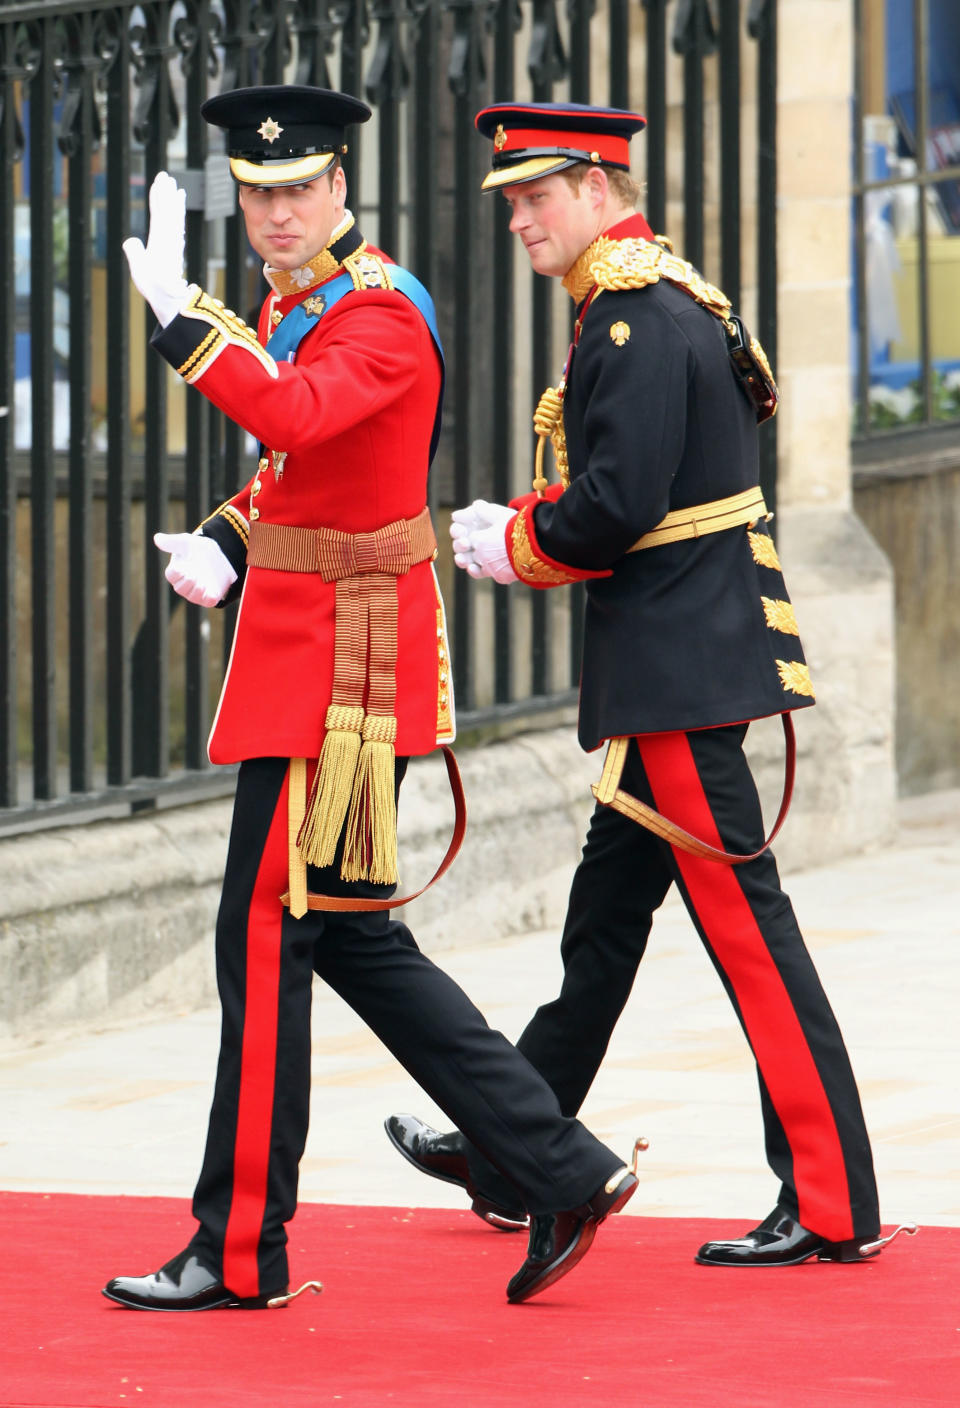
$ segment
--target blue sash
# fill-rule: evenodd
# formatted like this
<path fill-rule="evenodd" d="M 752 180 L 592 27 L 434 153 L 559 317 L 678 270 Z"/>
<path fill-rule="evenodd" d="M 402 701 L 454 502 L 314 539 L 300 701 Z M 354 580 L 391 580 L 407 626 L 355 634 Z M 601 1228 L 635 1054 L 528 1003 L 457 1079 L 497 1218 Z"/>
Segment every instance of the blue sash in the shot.
<path fill-rule="evenodd" d="M 276 361 L 294 361 L 299 344 L 325 313 L 355 287 L 349 272 L 345 271 L 333 279 L 321 285 L 313 296 L 296 305 L 284 318 L 267 340 L 266 349 Z M 387 265 L 389 276 L 394 288 L 408 298 L 422 316 L 429 330 L 441 360 L 441 387 L 430 445 L 430 462 L 434 457 L 439 437 L 443 394 L 444 358 L 433 302 L 427 290 L 413 274 L 400 266 Z M 311 312 L 306 311 L 305 303 L 311 304 Z"/>

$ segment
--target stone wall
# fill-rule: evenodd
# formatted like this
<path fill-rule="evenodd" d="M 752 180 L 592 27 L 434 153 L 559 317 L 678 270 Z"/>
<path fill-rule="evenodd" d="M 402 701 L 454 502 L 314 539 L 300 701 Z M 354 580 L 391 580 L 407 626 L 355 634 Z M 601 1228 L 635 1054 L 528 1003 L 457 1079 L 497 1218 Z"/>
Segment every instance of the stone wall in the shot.
<path fill-rule="evenodd" d="M 850 87 L 853 68 L 853 6 L 850 0 L 781 0 L 779 7 L 778 209 L 779 349 L 776 369 L 782 397 L 778 420 L 778 541 L 819 703 L 802 721 L 804 763 L 794 824 L 817 830 L 840 852 L 889 840 L 893 833 L 895 796 L 893 583 L 890 564 L 852 507 L 850 448 Z"/>
<path fill-rule="evenodd" d="M 896 587 L 896 766 L 899 790 L 903 796 L 960 785 L 960 622 L 955 608 L 957 567 L 960 556 L 960 452 L 954 450 L 945 465 L 929 464 L 925 471 L 905 460 L 857 477 L 854 499 L 855 508 L 892 563 Z"/>

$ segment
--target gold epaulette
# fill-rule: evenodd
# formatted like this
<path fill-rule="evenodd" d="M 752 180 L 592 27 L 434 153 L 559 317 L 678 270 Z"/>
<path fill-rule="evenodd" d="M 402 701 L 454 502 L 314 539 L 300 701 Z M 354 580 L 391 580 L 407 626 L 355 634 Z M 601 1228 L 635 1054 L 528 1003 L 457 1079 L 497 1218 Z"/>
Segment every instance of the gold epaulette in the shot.
<path fill-rule="evenodd" d="M 730 300 L 715 286 L 706 281 L 694 266 L 657 243 L 639 237 L 614 241 L 602 237 L 591 247 L 595 252 L 589 268 L 592 280 L 601 290 L 616 291 L 644 287 L 663 279 L 681 288 L 699 303 L 721 318 L 725 318 L 731 310 Z"/>
<path fill-rule="evenodd" d="M 342 260 L 342 269 L 350 274 L 356 292 L 368 289 L 383 289 L 392 290 L 394 286 L 385 262 L 364 246 Z"/>

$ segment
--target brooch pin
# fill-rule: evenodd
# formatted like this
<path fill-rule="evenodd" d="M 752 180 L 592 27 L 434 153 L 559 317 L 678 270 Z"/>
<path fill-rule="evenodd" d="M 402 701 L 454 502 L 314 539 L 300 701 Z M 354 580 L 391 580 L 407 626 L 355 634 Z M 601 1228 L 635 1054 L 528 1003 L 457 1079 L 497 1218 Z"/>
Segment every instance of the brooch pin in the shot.
<path fill-rule="evenodd" d="M 611 339 L 617 347 L 621 347 L 629 340 L 631 333 L 629 325 L 622 321 L 617 321 L 609 328 L 609 334 Z"/>
<path fill-rule="evenodd" d="M 258 133 L 265 142 L 271 144 L 278 139 L 284 129 L 272 118 L 266 117 L 262 122 L 259 128 L 257 129 Z"/>

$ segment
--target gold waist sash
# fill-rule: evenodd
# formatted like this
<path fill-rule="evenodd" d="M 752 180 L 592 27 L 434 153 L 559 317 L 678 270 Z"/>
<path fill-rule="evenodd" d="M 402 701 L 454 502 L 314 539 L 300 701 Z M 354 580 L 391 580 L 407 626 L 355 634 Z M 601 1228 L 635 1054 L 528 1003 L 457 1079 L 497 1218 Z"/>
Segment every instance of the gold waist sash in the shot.
<path fill-rule="evenodd" d="M 427 507 L 414 518 L 397 520 L 371 532 L 352 534 L 333 529 L 272 524 L 258 519 L 250 524 L 247 565 L 281 571 L 319 573 L 326 582 L 336 582 L 334 666 L 331 701 L 326 713 L 326 731 L 308 802 L 305 795 L 306 760 L 292 759 L 290 779 L 290 909 L 299 918 L 307 909 L 306 865 L 324 867 L 333 864 L 338 840 L 347 825 L 340 872 L 343 880 L 393 884 L 397 879 L 394 761 L 398 615 L 397 578 L 436 554 L 436 540 Z"/>

